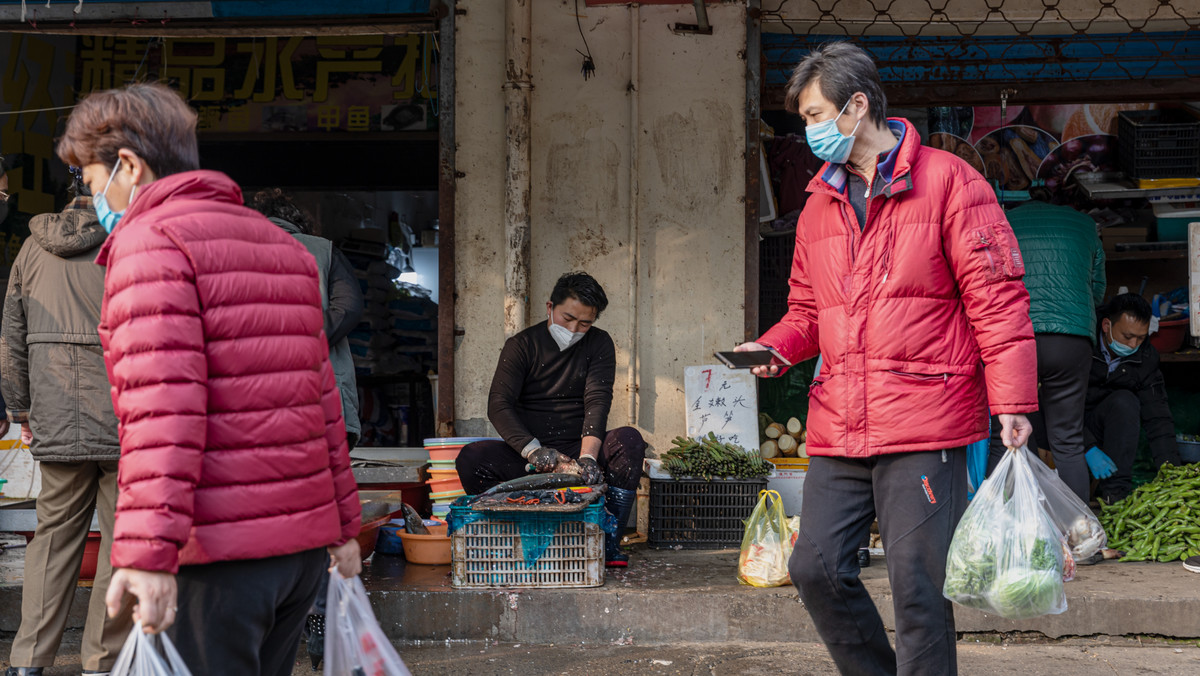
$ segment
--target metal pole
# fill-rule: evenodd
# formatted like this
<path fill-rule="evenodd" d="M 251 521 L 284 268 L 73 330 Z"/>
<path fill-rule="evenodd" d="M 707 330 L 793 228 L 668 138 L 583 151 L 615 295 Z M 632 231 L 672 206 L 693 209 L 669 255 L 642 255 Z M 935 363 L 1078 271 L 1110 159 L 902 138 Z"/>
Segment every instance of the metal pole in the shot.
<path fill-rule="evenodd" d="M 507 80 L 504 86 L 506 97 L 505 115 L 507 140 L 505 186 L 505 278 L 504 327 L 506 338 L 526 328 L 528 320 L 530 261 L 530 185 L 531 181 L 530 158 L 531 117 L 530 110 L 531 88 L 531 40 L 532 0 L 506 0 L 506 66 Z"/>
<path fill-rule="evenodd" d="M 456 0 L 444 0 L 446 12 L 439 22 L 439 37 L 440 49 L 438 94 L 439 110 L 439 181 L 438 192 L 439 246 L 438 373 L 437 386 L 436 437 L 454 437 L 455 395 L 456 279 L 454 210 L 456 188 L 455 133 L 455 20 Z"/>
<path fill-rule="evenodd" d="M 760 291 L 759 230 L 760 167 L 761 67 L 761 0 L 748 0 L 746 21 L 746 59 L 745 152 L 746 162 L 745 185 L 745 218 L 744 339 L 748 341 L 756 339 L 759 334 L 759 295 Z"/>
<path fill-rule="evenodd" d="M 630 45 L 631 61 L 629 85 L 629 181 L 628 235 L 630 246 L 629 281 L 630 286 L 629 295 L 629 359 L 627 375 L 628 399 L 628 424 L 635 427 L 638 417 L 637 399 L 638 395 L 638 354 L 639 277 L 640 249 L 639 206 L 640 191 L 639 180 L 639 150 L 640 128 L 639 95 L 640 77 L 640 5 L 633 2 L 630 6 Z"/>
<path fill-rule="evenodd" d="M 705 4 L 705 0 L 693 0 L 697 18 L 697 25 L 700 32 L 705 33 L 710 31 L 710 27 Z"/>

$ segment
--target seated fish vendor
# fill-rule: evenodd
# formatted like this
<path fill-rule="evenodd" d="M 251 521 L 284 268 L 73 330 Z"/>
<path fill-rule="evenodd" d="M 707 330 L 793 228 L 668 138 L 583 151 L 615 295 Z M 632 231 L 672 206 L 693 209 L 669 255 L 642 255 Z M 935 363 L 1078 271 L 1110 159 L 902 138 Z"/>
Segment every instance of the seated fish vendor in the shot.
<path fill-rule="evenodd" d="M 1148 340 L 1151 312 L 1150 304 L 1140 295 L 1128 293 L 1114 297 L 1100 312 L 1098 338 L 1094 344 L 1085 409 L 1085 447 L 1091 447 L 1086 456 L 1093 475 L 1099 480 L 1098 496 L 1108 504 L 1124 499 L 1132 490 L 1132 471 L 1141 431 L 1145 431 L 1154 469 L 1167 462 L 1178 466 L 1181 462 L 1163 377 L 1159 369 L 1159 354 Z"/>
<path fill-rule="evenodd" d="M 635 499 L 646 446 L 641 434 L 630 426 L 608 431 L 607 420 L 612 401 L 615 370 L 615 347 L 609 334 L 593 326 L 609 302 L 600 284 L 587 273 L 577 272 L 560 276 L 546 304 L 548 318 L 508 339 L 502 350 L 489 392 L 488 417 L 504 441 L 481 441 L 466 445 L 457 457 L 456 468 L 466 492 L 476 495 L 499 483 L 531 474 L 569 471 L 580 474 L 582 484 L 608 484 L 607 506 L 622 527 L 627 523 Z M 606 539 L 606 566 L 626 567 L 629 557 L 619 549 L 620 530 Z"/>

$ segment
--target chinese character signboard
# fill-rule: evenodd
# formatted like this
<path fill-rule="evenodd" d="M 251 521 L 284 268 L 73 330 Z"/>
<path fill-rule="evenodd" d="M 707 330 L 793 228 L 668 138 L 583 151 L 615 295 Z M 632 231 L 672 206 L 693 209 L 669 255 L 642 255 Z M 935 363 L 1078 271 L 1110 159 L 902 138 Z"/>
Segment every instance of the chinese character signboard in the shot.
<path fill-rule="evenodd" d="M 84 36 L 78 40 L 77 90 L 82 94 L 134 81 L 156 79 L 175 87 L 197 111 L 200 132 L 412 131 L 437 129 L 437 43 L 431 34 L 390 35 L 244 38 L 215 37 L 159 40 L 151 38 Z"/>
<path fill-rule="evenodd" d="M 686 416 L 687 436 L 695 439 L 713 432 L 720 441 L 740 445 L 749 450 L 758 448 L 758 409 L 755 376 L 748 370 L 734 370 L 718 365 L 685 367 L 684 385 L 687 407 Z"/>

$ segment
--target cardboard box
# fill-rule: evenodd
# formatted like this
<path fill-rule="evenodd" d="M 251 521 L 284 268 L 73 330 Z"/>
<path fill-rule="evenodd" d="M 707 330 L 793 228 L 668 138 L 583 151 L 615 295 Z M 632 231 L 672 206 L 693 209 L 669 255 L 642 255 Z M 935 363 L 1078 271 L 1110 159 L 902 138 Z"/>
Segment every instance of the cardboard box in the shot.
<path fill-rule="evenodd" d="M 1146 242 L 1149 234 L 1147 227 L 1142 226 L 1140 227 L 1135 226 L 1133 227 L 1113 227 L 1103 228 L 1100 232 L 1100 237 L 1102 242 L 1103 248 L 1106 252 L 1115 252 L 1117 244 L 1124 243 L 1133 243 Z"/>

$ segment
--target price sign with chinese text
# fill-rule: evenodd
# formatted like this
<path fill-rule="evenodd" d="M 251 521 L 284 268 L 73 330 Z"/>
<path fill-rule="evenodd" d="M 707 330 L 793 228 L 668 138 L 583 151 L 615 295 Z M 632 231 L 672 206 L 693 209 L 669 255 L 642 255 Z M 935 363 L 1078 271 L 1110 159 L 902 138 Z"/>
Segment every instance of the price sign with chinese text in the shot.
<path fill-rule="evenodd" d="M 720 365 L 686 366 L 684 382 L 686 401 L 686 414 L 687 436 L 693 438 L 705 436 L 712 432 L 722 442 L 738 444 L 750 451 L 758 447 L 758 422 L 757 385 L 755 376 L 748 370 L 733 370 Z"/>

